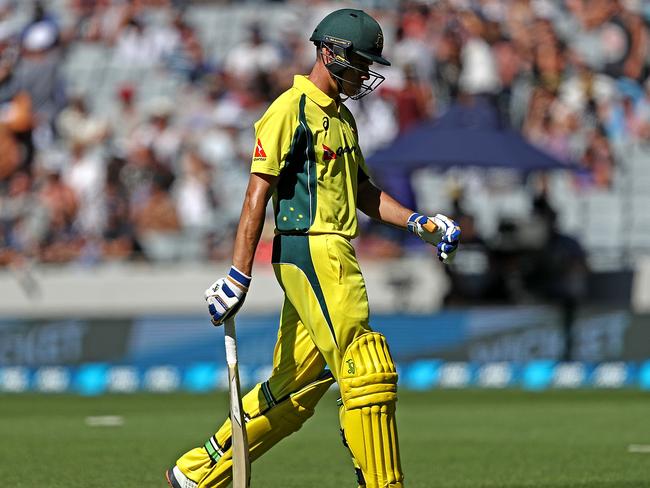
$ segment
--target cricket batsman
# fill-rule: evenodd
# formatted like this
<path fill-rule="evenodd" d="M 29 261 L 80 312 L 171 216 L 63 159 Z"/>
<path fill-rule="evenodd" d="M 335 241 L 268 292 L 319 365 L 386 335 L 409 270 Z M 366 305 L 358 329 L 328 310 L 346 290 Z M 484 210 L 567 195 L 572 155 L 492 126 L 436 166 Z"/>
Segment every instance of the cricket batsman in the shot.
<path fill-rule="evenodd" d="M 309 39 L 316 45 L 316 60 L 309 76 L 295 76 L 293 86 L 276 99 L 255 126 L 256 138 L 250 176 L 234 246 L 233 263 L 227 276 L 216 281 L 205 293 L 213 325 L 220 325 L 240 310 L 252 281 L 253 258 L 261 234 L 268 200 L 272 198 L 275 222 L 272 264 L 284 296 L 271 377 L 244 396 L 243 403 L 251 460 L 255 460 L 288 435 L 299 430 L 334 381 L 340 386 L 340 420 L 343 442 L 351 454 L 359 488 L 399 488 L 404 487 L 396 426 L 397 374 L 385 337 L 371 328 L 365 284 L 351 241 L 358 234 L 357 209 L 377 220 L 409 230 L 436 247 L 439 259 L 446 263 L 455 255 L 461 231 L 454 221 L 440 214 L 430 218 L 406 208 L 372 183 L 359 144 L 355 120 L 343 101 L 361 98 L 375 89 L 385 78 L 370 69 L 373 63 L 391 65 L 382 55 L 384 35 L 378 23 L 362 10 L 342 9 L 328 14 L 318 25 Z M 226 421 L 204 444 L 182 455 L 165 475 L 172 488 L 223 488 L 231 482 L 230 420 Z"/>

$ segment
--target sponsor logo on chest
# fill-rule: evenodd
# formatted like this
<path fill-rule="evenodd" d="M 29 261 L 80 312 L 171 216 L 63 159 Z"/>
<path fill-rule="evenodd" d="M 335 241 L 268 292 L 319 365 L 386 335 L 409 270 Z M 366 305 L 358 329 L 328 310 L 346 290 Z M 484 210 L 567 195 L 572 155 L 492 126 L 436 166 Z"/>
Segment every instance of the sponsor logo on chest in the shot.
<path fill-rule="evenodd" d="M 346 154 L 357 154 L 359 148 L 355 145 L 351 146 L 339 146 L 335 151 L 326 145 L 322 143 L 323 151 L 323 161 L 329 161 L 334 160 Z"/>

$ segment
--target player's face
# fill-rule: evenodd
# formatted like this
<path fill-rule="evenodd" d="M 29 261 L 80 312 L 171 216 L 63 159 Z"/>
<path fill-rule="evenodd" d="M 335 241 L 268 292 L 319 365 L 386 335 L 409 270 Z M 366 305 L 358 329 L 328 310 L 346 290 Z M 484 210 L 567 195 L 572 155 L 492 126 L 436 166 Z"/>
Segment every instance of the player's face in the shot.
<path fill-rule="evenodd" d="M 342 77 L 344 81 L 342 85 L 344 94 L 348 96 L 353 96 L 359 93 L 363 83 L 370 79 L 369 70 L 373 62 L 354 53 L 353 52 L 348 62 L 357 69 L 349 68 L 345 70 Z"/>

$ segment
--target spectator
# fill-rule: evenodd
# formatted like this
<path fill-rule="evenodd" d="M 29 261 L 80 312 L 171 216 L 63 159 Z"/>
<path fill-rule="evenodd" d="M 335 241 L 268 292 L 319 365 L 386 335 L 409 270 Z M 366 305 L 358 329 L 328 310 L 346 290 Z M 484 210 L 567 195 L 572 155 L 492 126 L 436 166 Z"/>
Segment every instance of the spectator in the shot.
<path fill-rule="evenodd" d="M 500 87 L 495 59 L 491 49 L 485 38 L 486 34 L 486 25 L 475 12 L 468 10 L 462 13 L 460 17 L 464 41 L 461 51 L 462 67 L 459 79 L 459 86 L 464 93 L 476 95 L 485 94 L 496 94 Z"/>
<path fill-rule="evenodd" d="M 398 89 L 387 88 L 380 91 L 381 96 L 393 102 L 400 134 L 417 123 L 428 119 L 433 115 L 435 106 L 434 105 L 433 93 L 429 84 L 418 78 L 415 67 L 411 65 L 404 66 L 404 81 L 403 86 Z"/>
<path fill-rule="evenodd" d="M 100 236 L 103 223 L 104 203 L 102 199 L 106 177 L 104 163 L 100 156 L 81 141 L 74 141 L 71 148 L 70 164 L 63 171 L 63 180 L 74 192 L 76 199 L 79 203 L 79 209 L 75 217 L 74 225 L 83 235 Z"/>
<path fill-rule="evenodd" d="M 206 58 L 205 53 L 197 34 L 193 28 L 185 21 L 179 12 L 174 18 L 173 25 L 177 38 L 174 47 L 166 57 L 165 60 L 167 66 L 172 72 L 177 73 L 189 81 L 193 83 L 199 80 L 205 75 L 211 71 L 211 66 Z"/>
<path fill-rule="evenodd" d="M 154 156 L 159 162 L 170 168 L 175 164 L 182 141 L 182 136 L 179 130 L 172 123 L 172 118 L 174 114 L 174 107 L 171 101 L 166 98 L 159 98 L 154 100 L 150 103 L 148 113 L 149 117 L 147 121 L 139 126 L 134 132 L 130 139 L 130 143 L 151 148 Z"/>
<path fill-rule="evenodd" d="M 204 231 L 211 227 L 213 221 L 212 214 L 218 203 L 212 189 L 212 174 L 208 165 L 195 150 L 187 150 L 181 161 L 182 170 L 179 179 L 175 182 L 174 191 L 176 197 L 179 220 L 184 229 Z"/>
<path fill-rule="evenodd" d="M 536 261 L 530 272 L 530 282 L 533 289 L 540 297 L 557 304 L 561 310 L 564 344 L 562 360 L 570 362 L 573 358 L 573 328 L 578 307 L 587 295 L 588 264 L 586 252 L 576 239 L 559 231 L 557 227 L 557 215 L 548 202 L 546 195 L 542 193 L 535 197 L 533 204 L 533 217 L 544 227 L 546 236 L 543 246 L 536 255 Z"/>
<path fill-rule="evenodd" d="M 134 84 L 127 82 L 118 87 L 116 91 L 116 102 L 111 104 L 111 110 L 108 115 L 109 125 L 109 132 L 112 137 L 112 145 L 120 152 L 125 152 L 128 144 L 129 139 L 136 129 L 142 122 L 142 114 L 136 103 L 137 90 Z"/>
<path fill-rule="evenodd" d="M 87 107 L 86 103 L 85 96 L 81 94 L 75 94 L 69 100 L 68 104 L 60 113 L 57 118 L 56 123 L 59 135 L 71 146 L 79 144 L 85 146 L 92 146 L 101 144 L 109 134 L 109 130 L 108 123 L 95 115 L 91 114 Z"/>
<path fill-rule="evenodd" d="M 177 39 L 172 30 L 147 26 L 142 18 L 137 15 L 135 9 L 127 13 L 124 25 L 116 37 L 113 64 L 121 68 L 136 68 L 141 69 L 155 67 L 167 56 L 171 53 L 174 48 Z"/>
<path fill-rule="evenodd" d="M 103 200 L 105 204 L 105 223 L 102 234 L 102 256 L 107 260 L 113 261 L 139 257 L 142 251 L 136 238 L 132 222 L 129 215 L 130 210 L 128 194 L 119 177 L 120 173 L 126 162 L 118 158 L 112 158 L 107 167 L 107 174 L 106 183 L 104 187 Z"/>
<path fill-rule="evenodd" d="M 6 195 L 0 197 L 0 242 L 4 242 L 6 246 L 23 255 L 33 256 L 37 253 L 39 243 L 43 236 L 47 223 L 47 217 L 34 192 L 31 176 L 25 172 L 16 172 L 10 179 Z"/>
<path fill-rule="evenodd" d="M 169 184 L 163 177 L 156 176 L 153 180 L 148 198 L 140 208 L 135 211 L 134 219 L 137 235 L 146 237 L 149 234 L 162 233 L 166 234 L 171 233 L 177 233 L 180 229 L 180 224 L 175 205 L 168 192 Z"/>
<path fill-rule="evenodd" d="M 278 49 L 271 43 L 264 40 L 262 33 L 261 26 L 257 24 L 251 24 L 248 29 L 248 40 L 240 44 L 229 52 L 225 64 L 226 68 L 233 76 L 244 79 L 250 79 L 260 72 L 266 73 L 278 67 L 281 59 L 281 55 Z"/>
<path fill-rule="evenodd" d="M 455 218 L 463 231 L 463 241 L 457 259 L 449 266 L 445 267 L 445 272 L 449 278 L 450 287 L 444 300 L 446 306 L 466 305 L 493 302 L 502 298 L 499 292 L 497 273 L 492 255 L 489 248 L 484 240 L 479 234 L 475 224 L 475 218 L 471 215 L 463 213 Z"/>
<path fill-rule="evenodd" d="M 79 202 L 73 190 L 62 180 L 60 170 L 56 169 L 47 169 L 45 179 L 39 193 L 40 201 L 47 211 L 48 219 L 48 227 L 40 247 L 40 259 L 45 262 L 54 262 L 61 263 L 75 260 L 81 252 L 84 243 L 82 237 L 73 225 L 79 210 Z"/>

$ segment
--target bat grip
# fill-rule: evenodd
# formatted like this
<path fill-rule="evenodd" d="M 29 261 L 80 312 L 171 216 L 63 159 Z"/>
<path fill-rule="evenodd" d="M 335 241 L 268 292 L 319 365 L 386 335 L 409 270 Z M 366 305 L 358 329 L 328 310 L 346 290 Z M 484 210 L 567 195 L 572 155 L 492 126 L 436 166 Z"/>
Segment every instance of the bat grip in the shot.
<path fill-rule="evenodd" d="M 225 321 L 224 325 L 226 360 L 228 365 L 234 365 L 238 363 L 236 341 L 235 323 L 234 318 L 230 318 Z"/>

